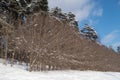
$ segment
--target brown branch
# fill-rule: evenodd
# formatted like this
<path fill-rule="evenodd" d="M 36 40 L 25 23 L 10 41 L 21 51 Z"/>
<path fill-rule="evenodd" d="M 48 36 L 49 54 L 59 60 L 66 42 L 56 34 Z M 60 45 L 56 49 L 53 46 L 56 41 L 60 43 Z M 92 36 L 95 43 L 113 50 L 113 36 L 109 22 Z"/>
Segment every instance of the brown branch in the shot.
<path fill-rule="evenodd" d="M 12 26 L 6 22 L 2 19 L 0 17 L 0 23 L 4 25 L 5 26 L 10 27 L 8 28 L 13 28 L 13 26 Z"/>

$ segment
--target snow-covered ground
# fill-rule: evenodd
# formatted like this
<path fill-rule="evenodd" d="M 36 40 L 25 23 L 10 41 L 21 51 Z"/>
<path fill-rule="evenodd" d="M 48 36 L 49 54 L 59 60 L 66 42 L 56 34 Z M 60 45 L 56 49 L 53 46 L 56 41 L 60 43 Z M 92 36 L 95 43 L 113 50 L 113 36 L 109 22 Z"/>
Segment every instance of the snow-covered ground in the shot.
<path fill-rule="evenodd" d="M 114 72 L 104 72 L 88 71 L 75 71 L 71 70 L 65 71 L 53 71 L 37 72 L 29 72 L 25 70 L 25 67 L 16 65 L 12 67 L 9 65 L 6 66 L 1 63 L 0 64 L 0 80 L 120 80 L 120 73 Z"/>

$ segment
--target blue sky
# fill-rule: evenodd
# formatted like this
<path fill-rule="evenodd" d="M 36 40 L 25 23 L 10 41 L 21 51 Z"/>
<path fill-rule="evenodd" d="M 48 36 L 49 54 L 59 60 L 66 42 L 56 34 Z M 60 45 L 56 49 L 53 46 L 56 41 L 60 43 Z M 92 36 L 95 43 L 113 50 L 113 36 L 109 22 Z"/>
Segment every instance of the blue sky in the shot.
<path fill-rule="evenodd" d="M 49 5 L 51 9 L 52 8 L 56 6 L 60 7 L 61 9 L 62 7 L 63 12 L 72 12 L 76 15 L 76 19 L 79 21 L 79 25 L 80 29 L 85 25 L 83 24 L 87 24 L 86 23 L 92 26 L 96 29 L 97 32 L 100 37 L 101 41 L 101 43 L 107 46 L 112 46 L 115 50 L 117 46 L 120 45 L 120 0 L 47 0 L 49 1 Z"/>

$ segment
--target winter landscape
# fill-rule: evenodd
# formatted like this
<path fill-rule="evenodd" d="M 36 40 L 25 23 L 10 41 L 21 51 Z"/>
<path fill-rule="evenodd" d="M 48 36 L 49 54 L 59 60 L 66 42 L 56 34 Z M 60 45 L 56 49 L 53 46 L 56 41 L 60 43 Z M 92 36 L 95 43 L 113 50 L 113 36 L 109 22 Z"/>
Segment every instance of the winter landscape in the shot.
<path fill-rule="evenodd" d="M 120 39 L 118 34 L 120 34 L 120 29 L 119 25 L 120 17 L 120 0 L 109 1 L 99 0 L 63 0 L 65 1 L 59 0 L 0 0 L 0 80 L 120 80 Z"/>
<path fill-rule="evenodd" d="M 9 64 L 6 66 L 1 63 L 0 64 L 0 80 L 102 80 L 100 79 L 105 80 L 120 80 L 120 73 L 118 72 L 107 72 L 91 71 L 84 71 L 72 70 L 54 71 L 48 71 L 36 72 L 32 72 L 26 71 L 26 70 L 25 66 L 16 65 L 15 64 L 12 68 L 10 64 Z"/>

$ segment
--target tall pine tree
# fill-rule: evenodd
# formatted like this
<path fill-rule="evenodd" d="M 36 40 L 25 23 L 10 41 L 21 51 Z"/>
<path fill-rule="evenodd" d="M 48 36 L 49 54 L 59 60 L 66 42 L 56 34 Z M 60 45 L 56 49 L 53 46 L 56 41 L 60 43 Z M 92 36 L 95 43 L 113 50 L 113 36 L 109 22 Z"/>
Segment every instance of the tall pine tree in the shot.
<path fill-rule="evenodd" d="M 41 2 L 40 6 L 41 10 L 46 11 L 48 11 L 48 0 L 41 0 L 40 4 Z"/>

